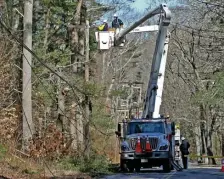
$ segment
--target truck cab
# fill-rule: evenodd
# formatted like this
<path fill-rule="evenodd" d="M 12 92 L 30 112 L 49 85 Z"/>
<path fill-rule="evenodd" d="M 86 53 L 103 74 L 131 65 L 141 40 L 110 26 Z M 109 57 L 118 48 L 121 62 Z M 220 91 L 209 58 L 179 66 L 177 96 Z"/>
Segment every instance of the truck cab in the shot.
<path fill-rule="evenodd" d="M 118 124 L 118 131 L 115 132 L 121 140 L 120 151 L 120 160 L 121 168 L 127 168 L 131 173 L 135 169 L 137 172 L 140 171 L 141 167 L 147 168 L 156 167 L 160 167 L 162 164 L 164 172 L 170 172 L 171 166 L 170 159 L 173 153 L 172 148 L 173 143 L 172 140 L 175 131 L 171 132 L 175 123 L 168 122 L 166 118 L 159 118 L 151 120 L 147 119 L 134 119 L 128 122 L 124 121 Z"/>

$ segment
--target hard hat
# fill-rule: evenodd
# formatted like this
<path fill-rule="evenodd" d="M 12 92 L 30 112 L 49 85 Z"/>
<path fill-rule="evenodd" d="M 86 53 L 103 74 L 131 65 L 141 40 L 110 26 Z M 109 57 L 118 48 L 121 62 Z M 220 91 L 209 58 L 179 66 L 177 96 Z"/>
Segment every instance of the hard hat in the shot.
<path fill-rule="evenodd" d="M 181 137 L 181 140 L 185 140 L 185 137 Z"/>
<path fill-rule="evenodd" d="M 105 23 L 108 21 L 106 19 L 102 21 Z"/>
<path fill-rule="evenodd" d="M 114 17 L 118 17 L 117 14 L 114 14 Z"/>

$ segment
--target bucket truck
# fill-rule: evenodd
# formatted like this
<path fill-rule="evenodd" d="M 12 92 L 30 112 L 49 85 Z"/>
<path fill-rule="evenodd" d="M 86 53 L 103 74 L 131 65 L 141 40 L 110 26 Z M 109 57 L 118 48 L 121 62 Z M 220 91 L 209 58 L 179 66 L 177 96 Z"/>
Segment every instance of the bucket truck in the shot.
<path fill-rule="evenodd" d="M 117 131 L 115 132 L 120 141 L 120 165 L 121 169 L 127 169 L 131 172 L 135 170 L 138 172 L 143 167 L 147 168 L 152 167 L 158 167 L 163 166 L 163 172 L 169 172 L 174 168 L 179 171 L 183 169 L 175 162 L 175 123 L 173 122 L 167 117 L 160 115 L 160 108 L 165 74 L 165 70 L 168 48 L 168 44 L 170 36 L 168 30 L 171 18 L 171 13 L 166 4 L 161 4 L 160 6 L 149 12 L 143 17 L 134 23 L 129 27 L 118 32 L 102 32 L 98 33 L 98 37 L 99 47 L 101 50 L 108 49 L 113 46 L 120 46 L 124 41 L 125 35 L 132 32 L 139 32 L 138 26 L 150 18 L 160 14 L 159 26 L 157 27 L 158 33 L 151 69 L 147 90 L 144 102 L 144 107 L 141 118 L 128 120 L 123 120 L 123 122 L 119 123 Z M 153 31 L 153 29 L 148 28 L 148 31 Z"/>

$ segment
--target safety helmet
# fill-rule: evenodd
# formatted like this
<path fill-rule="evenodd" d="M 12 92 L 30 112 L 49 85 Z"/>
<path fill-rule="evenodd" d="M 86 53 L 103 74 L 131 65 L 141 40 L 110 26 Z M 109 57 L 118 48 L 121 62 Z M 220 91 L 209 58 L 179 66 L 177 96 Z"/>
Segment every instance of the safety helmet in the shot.
<path fill-rule="evenodd" d="M 181 137 L 181 140 L 185 140 L 185 137 Z"/>
<path fill-rule="evenodd" d="M 114 17 L 118 17 L 117 14 L 114 14 L 113 18 Z"/>
<path fill-rule="evenodd" d="M 108 21 L 106 19 L 102 21 L 105 23 Z"/>

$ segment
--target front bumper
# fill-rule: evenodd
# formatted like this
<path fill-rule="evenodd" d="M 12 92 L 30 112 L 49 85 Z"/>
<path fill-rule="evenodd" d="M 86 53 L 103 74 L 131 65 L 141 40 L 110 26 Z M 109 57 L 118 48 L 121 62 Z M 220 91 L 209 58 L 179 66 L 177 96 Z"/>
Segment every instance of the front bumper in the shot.
<path fill-rule="evenodd" d="M 134 152 L 124 152 L 120 153 L 121 155 L 121 159 L 127 160 L 142 159 L 168 159 L 169 157 L 169 151 L 152 151 L 154 152 L 147 153 L 137 154 Z"/>

